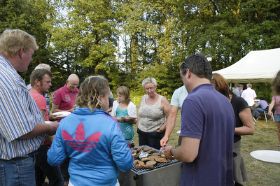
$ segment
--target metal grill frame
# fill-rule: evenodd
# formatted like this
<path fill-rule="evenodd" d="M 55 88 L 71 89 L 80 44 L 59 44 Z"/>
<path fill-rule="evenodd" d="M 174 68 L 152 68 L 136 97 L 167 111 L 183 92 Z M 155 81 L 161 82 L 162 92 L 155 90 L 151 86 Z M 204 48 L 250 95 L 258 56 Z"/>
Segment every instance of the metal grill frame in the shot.
<path fill-rule="evenodd" d="M 134 164 L 133 167 L 131 170 L 133 172 L 137 175 L 147 174 L 147 173 L 155 171 L 161 168 L 164 168 L 176 163 L 180 162 L 179 161 L 175 159 L 171 160 L 165 163 L 157 163 L 156 166 L 155 165 L 153 169 L 138 169 L 134 167 Z"/>

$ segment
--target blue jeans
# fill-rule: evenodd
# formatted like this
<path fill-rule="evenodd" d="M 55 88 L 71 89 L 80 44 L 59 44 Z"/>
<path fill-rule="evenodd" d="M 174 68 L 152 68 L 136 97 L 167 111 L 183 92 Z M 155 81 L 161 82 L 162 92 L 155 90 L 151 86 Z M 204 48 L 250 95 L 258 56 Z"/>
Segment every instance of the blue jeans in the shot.
<path fill-rule="evenodd" d="M 34 155 L 23 158 L 15 158 L 11 160 L 1 160 L 0 158 L 0 185 L 3 186 L 34 186 L 36 185 L 35 180 L 35 168 L 34 170 L 35 160 Z"/>

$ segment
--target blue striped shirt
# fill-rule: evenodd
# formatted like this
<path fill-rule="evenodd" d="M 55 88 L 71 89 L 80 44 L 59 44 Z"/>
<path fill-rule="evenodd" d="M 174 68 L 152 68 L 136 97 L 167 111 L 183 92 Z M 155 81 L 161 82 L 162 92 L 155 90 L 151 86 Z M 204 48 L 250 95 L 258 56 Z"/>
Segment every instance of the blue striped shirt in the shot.
<path fill-rule="evenodd" d="M 44 136 L 39 136 L 34 138 L 28 139 L 17 139 L 24 135 L 33 130 L 34 127 L 39 123 L 43 124 L 44 120 L 41 113 L 32 97 L 30 96 L 24 81 L 10 63 L 7 59 L 0 55 L 0 112 L 0 159 L 8 160 L 17 157 L 24 157 L 28 154 L 38 149 L 44 138 Z"/>

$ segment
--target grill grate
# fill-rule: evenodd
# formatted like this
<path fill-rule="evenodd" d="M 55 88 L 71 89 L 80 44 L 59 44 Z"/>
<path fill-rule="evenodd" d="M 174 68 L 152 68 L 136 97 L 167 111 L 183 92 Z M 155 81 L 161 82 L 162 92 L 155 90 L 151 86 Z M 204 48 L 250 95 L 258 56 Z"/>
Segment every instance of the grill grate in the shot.
<path fill-rule="evenodd" d="M 165 163 L 157 163 L 154 167 L 153 169 L 138 169 L 134 167 L 134 164 L 132 169 L 131 170 L 131 171 L 138 175 L 140 175 L 148 173 L 156 170 L 157 169 L 165 167 L 176 163 L 180 161 L 174 159 Z"/>

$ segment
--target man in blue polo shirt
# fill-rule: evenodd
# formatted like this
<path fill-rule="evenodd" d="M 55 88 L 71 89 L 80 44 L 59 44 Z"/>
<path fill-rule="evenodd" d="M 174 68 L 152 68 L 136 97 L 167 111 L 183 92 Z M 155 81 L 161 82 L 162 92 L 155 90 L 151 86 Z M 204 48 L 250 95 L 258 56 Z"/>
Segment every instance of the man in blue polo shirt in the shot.
<path fill-rule="evenodd" d="M 203 55 L 196 54 L 187 58 L 180 68 L 182 79 L 189 93 L 182 106 L 181 133 L 182 140 L 180 146 L 176 148 L 169 146 L 165 146 L 165 154 L 168 158 L 173 157 L 183 162 L 180 185 L 185 186 L 202 186 L 206 185 L 211 186 L 229 186 L 233 185 L 233 154 L 234 118 L 234 113 L 231 105 L 228 99 L 214 89 L 210 82 L 212 75 L 211 65 Z"/>

